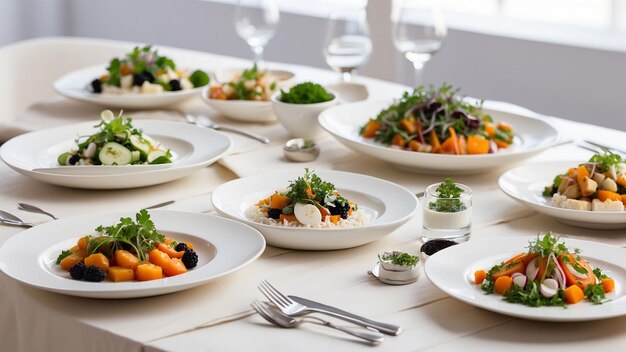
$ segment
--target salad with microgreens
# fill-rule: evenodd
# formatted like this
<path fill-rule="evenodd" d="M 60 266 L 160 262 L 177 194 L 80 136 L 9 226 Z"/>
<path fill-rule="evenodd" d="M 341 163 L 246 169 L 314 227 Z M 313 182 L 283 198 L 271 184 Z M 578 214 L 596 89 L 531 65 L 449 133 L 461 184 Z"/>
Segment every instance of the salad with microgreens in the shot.
<path fill-rule="evenodd" d="M 325 102 L 335 99 L 334 95 L 328 92 L 325 88 L 318 84 L 310 82 L 303 82 L 292 87 L 287 91 L 281 90 L 278 100 L 285 103 L 296 104 L 312 104 Z"/>
<path fill-rule="evenodd" d="M 381 262 L 385 262 L 404 267 L 415 267 L 419 261 L 419 257 L 411 255 L 405 252 L 397 251 L 392 251 L 390 252 L 386 252 L 381 255 L 378 255 L 378 257 Z"/>
<path fill-rule="evenodd" d="M 148 45 L 143 47 L 135 47 L 132 51 L 122 58 L 113 58 L 110 62 L 106 73 L 91 82 L 90 89 L 93 93 L 102 94 L 126 94 L 130 93 L 153 94 L 193 89 L 207 85 L 210 81 L 207 73 L 201 70 L 196 70 L 192 72 L 178 68 L 172 59 L 158 54 L 157 50 Z"/>
<path fill-rule="evenodd" d="M 58 256 L 56 262 L 63 270 L 68 271 L 72 279 L 99 282 L 106 278 L 113 282 L 134 281 L 148 281 L 183 274 L 197 266 L 198 262 L 198 256 L 192 244 L 187 242 L 177 242 L 157 230 L 147 211 L 143 209 L 135 215 L 135 219 L 128 217 L 120 218 L 119 223 L 109 226 L 98 226 L 95 230 L 95 234 L 79 238 L 76 245 L 67 250 L 63 250 Z"/>
<path fill-rule="evenodd" d="M 548 232 L 542 236 L 538 235 L 536 240 L 530 242 L 526 252 L 518 254 L 511 258 L 486 270 L 476 270 L 473 282 L 489 295 L 495 293 L 501 295 L 506 302 L 521 304 L 532 307 L 549 306 L 557 306 L 564 307 L 568 304 L 575 304 L 585 300 L 595 304 L 601 304 L 608 300 L 607 295 L 615 290 L 615 281 L 604 273 L 602 269 L 597 267 L 592 269 L 590 265 L 581 255 L 581 250 L 576 248 L 572 249 L 567 247 L 560 237 Z"/>
<path fill-rule="evenodd" d="M 390 106 L 380 112 L 374 119 L 370 119 L 360 130 L 360 135 L 366 139 L 372 139 L 387 146 L 415 152 L 452 154 L 457 155 L 494 153 L 510 147 L 514 142 L 514 134 L 512 126 L 503 121 L 495 123 L 492 117 L 482 112 L 482 103 L 474 105 L 465 101 L 459 94 L 459 89 L 454 89 L 450 84 L 444 84 L 439 88 L 418 86 L 412 93 L 405 92 L 401 98 Z"/>
<path fill-rule="evenodd" d="M 75 141 L 77 147 L 67 152 L 62 153 L 58 158 L 59 165 L 64 166 L 91 165 L 128 165 L 161 164 L 172 163 L 174 157 L 171 151 L 132 125 L 132 119 L 120 112 L 117 117 L 109 110 L 105 110 L 100 113 L 101 121 L 95 127 L 99 129 L 96 134 L 84 136 L 78 136 Z"/>
<path fill-rule="evenodd" d="M 290 182 L 288 187 L 275 193 L 251 206 L 246 213 L 247 217 L 253 221 L 265 224 L 292 227 L 326 228 L 331 227 L 352 227 L 364 225 L 366 219 L 356 204 L 343 197 L 332 183 L 323 180 L 313 172 L 305 168 L 305 175 Z"/>
<path fill-rule="evenodd" d="M 239 100 L 262 101 L 269 101 L 272 94 L 276 89 L 277 85 L 276 81 L 271 79 L 266 70 L 260 70 L 255 63 L 251 69 L 246 69 L 241 74 L 236 76 L 229 82 L 218 85 L 211 86 L 209 90 L 209 98 L 220 100 Z"/>
<path fill-rule="evenodd" d="M 436 200 L 428 203 L 428 209 L 438 212 L 451 213 L 459 212 L 468 209 L 465 203 L 461 201 L 460 197 L 464 192 L 464 190 L 458 186 L 451 178 L 447 178 L 436 188 Z"/>
<path fill-rule="evenodd" d="M 626 162 L 618 155 L 606 150 L 603 154 L 594 154 L 587 163 L 580 164 L 576 167 L 569 168 L 566 173 L 557 175 L 551 185 L 545 188 L 543 195 L 551 198 L 549 204 L 556 207 L 567 209 L 589 211 L 605 211 L 620 212 L 626 210 Z"/>

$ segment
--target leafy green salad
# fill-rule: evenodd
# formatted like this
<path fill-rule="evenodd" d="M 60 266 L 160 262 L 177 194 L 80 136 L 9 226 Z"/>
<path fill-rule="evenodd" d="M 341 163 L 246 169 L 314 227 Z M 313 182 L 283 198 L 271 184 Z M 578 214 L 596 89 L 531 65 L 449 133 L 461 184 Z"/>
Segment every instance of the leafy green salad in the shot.
<path fill-rule="evenodd" d="M 279 99 L 281 102 L 295 104 L 312 104 L 326 102 L 334 99 L 334 95 L 328 92 L 325 88 L 318 84 L 310 82 L 303 82 L 292 87 L 287 91 L 282 90 Z"/>
<path fill-rule="evenodd" d="M 87 165 L 119 165 L 160 164 L 170 163 L 174 160 L 171 151 L 132 125 L 132 119 L 120 113 L 117 118 L 111 110 L 105 110 L 100 113 L 101 119 L 99 124 L 93 127 L 99 128 L 98 132 L 92 135 L 76 137 L 77 148 L 61 154 L 58 158 L 59 165 L 64 166 Z"/>

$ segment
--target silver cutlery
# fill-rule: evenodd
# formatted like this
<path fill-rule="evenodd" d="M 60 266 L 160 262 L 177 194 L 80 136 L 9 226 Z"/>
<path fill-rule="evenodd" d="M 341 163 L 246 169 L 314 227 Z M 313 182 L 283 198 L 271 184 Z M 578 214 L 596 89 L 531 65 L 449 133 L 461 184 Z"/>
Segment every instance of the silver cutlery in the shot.
<path fill-rule="evenodd" d="M 10 213 L 0 210 L 0 218 L 5 218 L 3 219 L 10 220 L 20 222 L 22 222 L 22 220 L 16 216 Z"/>
<path fill-rule="evenodd" d="M 269 322 L 284 328 L 294 328 L 298 327 L 304 323 L 311 323 L 326 326 L 346 333 L 356 337 L 364 339 L 372 343 L 379 343 L 384 340 L 384 336 L 380 333 L 375 331 L 364 329 L 357 330 L 337 325 L 318 317 L 310 316 L 298 319 L 286 315 L 276 308 L 272 307 L 265 303 L 255 300 L 251 305 L 254 310 L 266 320 Z"/>
<path fill-rule="evenodd" d="M 187 122 L 193 124 L 203 127 L 210 128 L 210 129 L 231 132 L 243 135 L 256 140 L 262 143 L 266 144 L 270 143 L 270 139 L 266 137 L 250 132 L 220 125 L 215 123 L 208 117 L 203 115 L 197 116 L 188 113 L 183 115 Z"/>
<path fill-rule="evenodd" d="M 41 209 L 41 208 L 25 203 L 18 203 L 18 209 L 21 210 L 29 212 L 41 214 L 46 215 L 52 218 L 53 219 L 55 220 L 59 219 L 52 214 Z"/>
<path fill-rule="evenodd" d="M 154 209 L 164 207 L 172 204 L 176 202 L 174 200 L 170 200 L 165 202 L 156 204 L 151 206 L 146 207 L 145 209 Z"/>
<path fill-rule="evenodd" d="M 600 148 L 604 150 L 607 150 L 619 153 L 620 154 L 626 155 L 626 151 L 621 150 L 603 145 L 592 141 L 586 140 L 582 140 L 586 143 Z"/>
<path fill-rule="evenodd" d="M 295 296 L 287 296 L 283 294 L 275 288 L 264 279 L 257 288 L 285 314 L 291 316 L 296 316 L 312 312 L 316 312 L 332 316 L 361 326 L 373 328 L 381 332 L 391 335 L 397 335 L 401 333 L 402 329 L 400 326 L 379 322 L 350 313 L 336 308 Z"/>
<path fill-rule="evenodd" d="M 30 223 L 23 222 L 21 219 L 14 215 L 10 213 L 3 211 L 0 210 L 0 223 L 13 226 L 16 226 L 29 228 L 35 226 L 34 224 Z"/>

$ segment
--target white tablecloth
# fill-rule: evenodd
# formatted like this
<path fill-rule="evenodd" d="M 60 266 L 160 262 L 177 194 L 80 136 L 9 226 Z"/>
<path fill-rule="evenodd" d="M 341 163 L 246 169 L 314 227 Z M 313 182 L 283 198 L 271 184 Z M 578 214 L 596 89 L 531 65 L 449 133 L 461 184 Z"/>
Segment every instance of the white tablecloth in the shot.
<path fill-rule="evenodd" d="M 622 350 L 626 341 L 625 318 L 596 322 L 569 324 L 540 323 L 511 318 L 479 309 L 452 299 L 436 288 L 423 275 L 415 284 L 395 287 L 383 285 L 365 275 L 376 262 L 376 254 L 384 250 L 399 249 L 418 253 L 420 220 L 419 213 L 412 220 L 385 238 L 361 247 L 342 251 L 310 252 L 294 251 L 269 247 L 258 261 L 233 274 L 198 288 L 160 297 L 113 301 L 75 298 L 42 291 L 21 284 L 0 273 L 0 351 L 63 351 L 75 349 L 82 351 L 149 351 L 172 350 L 185 351 L 316 350 L 367 350 L 371 347 L 344 335 L 316 326 L 306 326 L 291 330 L 276 328 L 252 313 L 248 303 L 261 296 L 256 287 L 260 280 L 267 279 L 285 291 L 317 300 L 380 320 L 403 325 L 404 333 L 396 337 L 388 337 L 376 350 L 483 350 L 486 346 L 506 350 L 546 349 L 552 347 L 570 350 Z M 183 109 L 211 114 L 215 120 L 270 136 L 275 142 L 267 147 L 234 134 L 235 153 L 187 178 L 159 186 L 123 191 L 90 191 L 61 188 L 32 181 L 0 164 L 0 209 L 19 214 L 25 221 L 40 222 L 49 220 L 44 216 L 16 211 L 17 202 L 33 203 L 61 217 L 117 210 L 132 210 L 175 198 L 176 203 L 166 208 L 193 212 L 212 213 L 210 194 L 219 184 L 238 177 L 289 168 L 335 169 L 363 173 L 391 180 L 417 192 L 429 184 L 440 180 L 442 176 L 412 174 L 392 168 L 382 162 L 356 155 L 329 137 L 322 139 L 322 157 L 309 164 L 292 164 L 282 159 L 281 144 L 289 137 L 279 124 L 243 125 L 230 122 L 196 101 L 185 105 Z M 622 246 L 626 244 L 625 231 L 599 231 L 571 227 L 533 212 L 505 196 L 496 186 L 500 170 L 478 175 L 454 177 L 474 189 L 474 213 L 472 238 L 533 235 L 540 231 L 553 230 L 572 238 L 590 239 Z M 98 109 L 58 98 L 35 105 L 12 124 L 16 132 L 90 119 Z M 624 141 L 626 133 L 551 118 L 568 138 L 588 138 L 600 141 Z M 590 153 L 570 143 L 556 147 L 537 156 L 531 160 L 578 160 L 588 158 Z M 384 98 L 393 96 L 405 87 L 363 78 L 372 95 Z M 336 77 L 331 72 L 309 68 L 293 67 L 304 77 L 328 82 Z M 228 66 L 224 58 L 195 52 L 195 58 Z M 22 230 L 0 225 L 0 243 Z M 179 119 L 175 113 L 139 113 L 140 117 Z"/>

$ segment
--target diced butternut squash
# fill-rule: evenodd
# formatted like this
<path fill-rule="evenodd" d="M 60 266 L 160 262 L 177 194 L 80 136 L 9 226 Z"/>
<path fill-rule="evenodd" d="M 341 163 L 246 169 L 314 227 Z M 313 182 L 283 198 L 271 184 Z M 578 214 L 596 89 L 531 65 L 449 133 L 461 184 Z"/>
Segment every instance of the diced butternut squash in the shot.
<path fill-rule="evenodd" d="M 289 203 L 290 201 L 291 200 L 287 197 L 283 196 L 278 193 L 274 193 L 270 198 L 270 205 L 269 203 L 270 208 L 281 209 L 285 208 Z"/>
<path fill-rule="evenodd" d="M 454 137 L 448 137 L 443 143 L 441 146 L 441 151 L 446 154 L 455 154 L 456 152 L 456 148 L 455 144 L 456 144 L 453 138 Z"/>
<path fill-rule="evenodd" d="M 509 144 L 509 143 L 500 139 L 495 139 L 495 142 L 498 148 L 504 149 L 508 148 Z"/>
<path fill-rule="evenodd" d="M 86 249 L 89 240 L 89 236 L 83 236 L 85 237 L 81 237 L 77 242 L 77 246 L 81 249 Z"/>
<path fill-rule="evenodd" d="M 282 222 L 286 220 L 286 221 L 290 222 L 297 221 L 297 220 L 294 214 L 280 214 L 279 221 Z"/>
<path fill-rule="evenodd" d="M 579 287 L 575 285 L 574 285 L 567 287 L 563 292 L 564 297 L 566 302 L 569 304 L 575 304 L 579 302 L 584 299 L 585 296 L 583 290 Z"/>
<path fill-rule="evenodd" d="M 512 132 L 512 128 L 510 124 L 509 124 L 505 122 L 502 121 L 498 122 L 497 128 L 502 131 L 508 132 Z"/>
<path fill-rule="evenodd" d="M 409 150 L 417 152 L 421 150 L 420 149 L 421 143 L 415 140 L 410 140 L 408 144 L 408 148 Z"/>
<path fill-rule="evenodd" d="M 87 267 L 91 266 L 95 266 L 99 267 L 106 272 L 107 272 L 110 266 L 108 258 L 103 254 L 101 253 L 95 253 L 90 255 L 84 259 L 84 263 Z"/>
<path fill-rule="evenodd" d="M 496 133 L 496 129 L 494 125 L 491 123 L 487 123 L 485 126 L 485 132 L 488 136 L 493 137 L 494 137 Z"/>
<path fill-rule="evenodd" d="M 407 142 L 402 136 L 401 134 L 397 133 L 396 133 L 392 139 L 391 141 L 391 145 L 398 146 L 396 147 L 404 148 L 404 147 Z"/>
<path fill-rule="evenodd" d="M 441 153 L 442 151 L 442 147 L 438 136 L 433 129 L 430 133 L 430 143 L 432 147 L 432 152 L 435 153 Z"/>
<path fill-rule="evenodd" d="M 626 194 L 622 194 L 621 195 L 620 194 L 621 200 L 625 207 L 626 205 Z"/>
<path fill-rule="evenodd" d="M 597 198 L 601 201 L 603 202 L 609 199 L 613 201 L 622 201 L 622 197 L 617 193 L 609 191 L 603 190 L 598 190 L 597 193 Z"/>
<path fill-rule="evenodd" d="M 476 284 L 476 285 L 480 284 L 486 279 L 487 275 L 487 274 L 485 270 L 477 270 L 474 274 L 474 284 Z"/>
<path fill-rule="evenodd" d="M 331 215 L 330 218 L 330 222 L 334 224 L 337 224 L 340 220 L 341 219 L 340 215 Z"/>
<path fill-rule="evenodd" d="M 417 131 L 417 127 L 416 120 L 414 117 L 410 116 L 410 117 L 402 119 L 400 123 L 400 126 L 408 133 L 412 135 L 416 133 Z"/>
<path fill-rule="evenodd" d="M 171 265 L 168 266 L 163 268 L 163 273 L 167 276 L 173 276 L 182 274 L 188 271 L 181 259 L 176 258 L 172 258 L 171 261 Z"/>
<path fill-rule="evenodd" d="M 615 288 L 615 283 L 613 279 L 611 278 L 606 278 L 601 280 L 605 293 L 609 293 L 613 291 Z"/>
<path fill-rule="evenodd" d="M 70 254 L 70 255 L 64 258 L 60 263 L 61 268 L 67 271 L 69 271 L 71 267 L 80 262 L 83 262 L 84 258 L 80 257 L 75 254 Z"/>
<path fill-rule="evenodd" d="M 622 173 L 623 174 L 619 174 L 617 178 L 616 183 L 624 187 L 626 187 L 626 174 Z"/>
<path fill-rule="evenodd" d="M 146 281 L 160 279 L 163 277 L 163 271 L 161 267 L 150 263 L 143 263 L 138 265 L 135 271 L 135 279 L 138 281 Z"/>
<path fill-rule="evenodd" d="M 270 201 L 270 197 L 266 197 L 268 198 L 263 199 L 256 203 L 257 206 L 268 205 L 269 205 Z"/>
<path fill-rule="evenodd" d="M 162 268 L 165 268 L 171 265 L 172 261 L 170 257 L 165 253 L 161 251 L 156 248 L 153 248 L 148 254 L 150 263 L 151 263 L 158 266 Z"/>
<path fill-rule="evenodd" d="M 381 126 L 381 123 L 375 120 L 370 120 L 365 127 L 362 132 L 362 136 L 365 138 L 373 138 L 378 130 Z"/>
<path fill-rule="evenodd" d="M 466 140 L 464 136 L 460 136 L 459 138 L 458 136 L 458 144 L 459 152 L 462 156 L 463 155 L 467 154 L 467 144 Z"/>
<path fill-rule="evenodd" d="M 590 174 L 586 167 L 584 165 L 580 165 L 577 170 L 577 174 L 576 179 L 577 177 L 577 182 L 580 188 L 582 188 L 583 182 L 585 177 L 589 178 Z"/>
<path fill-rule="evenodd" d="M 494 289 L 496 293 L 500 294 L 504 294 L 504 293 L 512 288 L 513 282 L 512 278 L 509 276 L 501 276 L 496 279 L 494 286 Z"/>
<path fill-rule="evenodd" d="M 489 151 L 489 141 L 483 137 L 479 135 L 473 135 L 468 137 L 467 142 L 467 154 L 487 154 Z"/>
<path fill-rule="evenodd" d="M 165 253 L 171 258 L 182 258 L 185 252 L 183 251 L 176 251 L 175 249 L 164 243 L 159 243 L 157 247 L 159 250 Z"/>
<path fill-rule="evenodd" d="M 72 247 L 71 247 L 69 251 L 73 253 L 75 253 L 81 249 L 76 245 Z"/>
<path fill-rule="evenodd" d="M 129 268 L 133 270 L 135 270 L 139 262 L 139 259 L 133 254 L 125 250 L 116 250 L 114 254 L 114 257 L 118 266 Z"/>
<path fill-rule="evenodd" d="M 115 282 L 130 281 L 134 280 L 135 275 L 133 269 L 125 267 L 117 266 L 112 266 L 107 273 L 108 280 Z"/>

